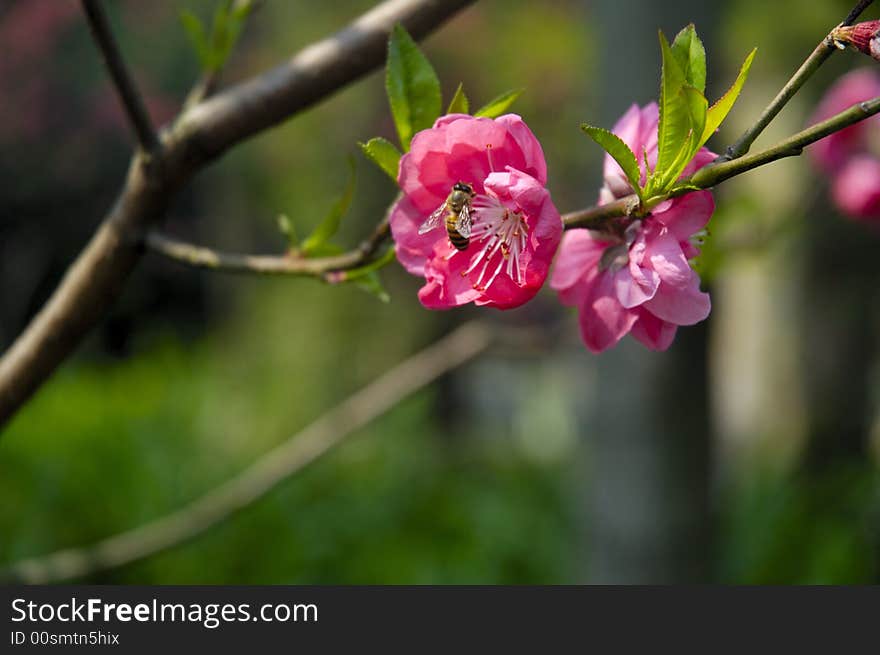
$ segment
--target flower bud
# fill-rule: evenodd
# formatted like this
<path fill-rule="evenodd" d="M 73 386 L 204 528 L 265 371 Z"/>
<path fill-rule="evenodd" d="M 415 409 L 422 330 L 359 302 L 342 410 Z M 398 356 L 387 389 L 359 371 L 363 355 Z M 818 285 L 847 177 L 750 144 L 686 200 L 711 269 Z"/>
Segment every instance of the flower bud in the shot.
<path fill-rule="evenodd" d="M 875 59 L 880 61 L 880 19 L 858 23 L 851 26 L 839 26 L 832 31 L 831 37 L 835 44 L 842 48 L 849 45 Z"/>

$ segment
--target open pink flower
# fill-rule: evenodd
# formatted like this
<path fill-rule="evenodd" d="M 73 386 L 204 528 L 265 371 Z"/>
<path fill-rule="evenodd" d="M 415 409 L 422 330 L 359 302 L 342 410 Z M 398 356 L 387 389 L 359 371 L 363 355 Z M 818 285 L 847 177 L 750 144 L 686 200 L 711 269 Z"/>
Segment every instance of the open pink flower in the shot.
<path fill-rule="evenodd" d="M 472 302 L 504 309 L 513 308 L 531 299 L 544 283 L 562 234 L 562 222 L 546 188 L 546 165 L 540 144 L 519 116 L 510 114 L 493 119 L 454 114 L 439 118 L 433 127 L 414 135 L 409 152 L 401 158 L 398 181 L 404 196 L 391 211 L 390 224 L 398 259 L 409 272 L 425 277 L 426 282 L 419 293 L 419 299 L 427 308 L 444 309 Z M 435 230 L 419 230 L 436 209 L 443 207 L 453 187 L 460 182 L 470 185 L 476 194 L 470 206 L 472 229 L 466 249 L 460 250 L 452 246 L 442 220 Z"/>
<path fill-rule="evenodd" d="M 714 202 L 709 192 L 694 192 L 657 205 L 648 217 L 630 224 L 623 237 L 595 233 L 581 229 L 568 231 L 564 236 L 551 282 L 564 304 L 578 307 L 582 338 L 590 350 L 598 353 L 612 346 L 629 333 L 651 349 L 664 350 L 670 346 L 678 326 L 694 324 L 707 318 L 711 306 L 708 294 L 700 291 L 700 280 L 687 261 L 700 253 L 691 238 L 706 225 L 714 209 Z M 658 113 L 656 103 L 642 108 L 633 105 L 613 130 L 636 153 L 646 153 L 652 167 L 656 159 Z M 605 158 L 605 183 L 600 192 L 600 205 L 633 192 L 621 170 L 609 156 Z M 704 147 L 685 170 L 686 176 L 716 157 Z"/>
<path fill-rule="evenodd" d="M 880 143 L 880 116 L 874 116 L 828 136 L 811 146 L 809 152 L 816 165 L 830 178 L 833 201 L 842 213 L 855 218 L 880 220 L 880 153 L 877 148 Z M 860 69 L 845 75 L 830 88 L 821 102 L 811 122 L 815 123 L 826 119 L 860 102 L 880 96 L 880 74 L 870 69 Z"/>

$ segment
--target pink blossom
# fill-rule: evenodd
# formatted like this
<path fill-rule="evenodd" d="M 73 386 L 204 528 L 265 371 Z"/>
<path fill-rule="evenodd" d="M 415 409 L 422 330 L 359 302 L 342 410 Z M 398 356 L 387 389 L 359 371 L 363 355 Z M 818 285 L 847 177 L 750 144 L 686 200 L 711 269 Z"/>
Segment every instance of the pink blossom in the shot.
<path fill-rule="evenodd" d="M 602 234 L 580 229 L 567 232 L 562 241 L 551 283 L 564 304 L 578 307 L 582 338 L 589 349 L 597 353 L 613 346 L 628 332 L 652 350 L 666 350 L 671 344 L 678 326 L 694 324 L 707 318 L 711 306 L 708 294 L 700 291 L 700 280 L 687 261 L 700 253 L 691 238 L 706 225 L 714 209 L 714 202 L 710 193 L 702 190 L 660 203 L 642 220 L 631 223 L 623 235 Z M 652 167 L 656 161 L 658 111 L 655 103 L 642 108 L 634 105 L 612 130 L 639 156 L 644 168 L 644 152 Z M 621 170 L 610 157 L 605 157 L 605 182 L 600 192 L 600 205 L 633 192 Z M 689 174 L 714 159 L 715 155 L 704 148 L 695 157 L 684 174 Z"/>
<path fill-rule="evenodd" d="M 867 141 L 870 134 L 877 131 L 880 126 L 880 114 L 859 122 L 820 140 L 809 148 L 809 153 L 818 166 L 825 172 L 835 175 L 851 156 L 867 149 Z M 863 101 L 880 96 L 880 75 L 872 69 L 859 69 L 846 74 L 830 87 L 820 103 L 810 122 L 815 123 L 825 120 Z"/>
<path fill-rule="evenodd" d="M 849 160 L 832 180 L 832 197 L 837 207 L 845 214 L 854 218 L 871 219 L 880 218 L 880 160 L 870 155 L 857 155 Z"/>
<path fill-rule="evenodd" d="M 842 213 L 855 218 L 866 219 L 880 219 L 880 152 L 876 149 L 880 138 L 880 116 L 874 116 L 828 136 L 810 147 L 810 153 L 814 162 L 830 179 L 833 202 Z M 880 74 L 870 69 L 860 69 L 845 75 L 830 88 L 821 102 L 811 122 L 822 121 L 860 102 L 880 96 Z"/>
<path fill-rule="evenodd" d="M 422 305 L 432 309 L 444 309 L 472 302 L 504 309 L 516 307 L 531 299 L 544 283 L 562 234 L 562 220 L 545 187 L 547 174 L 543 152 L 538 141 L 519 116 L 510 114 L 493 119 L 454 114 L 441 117 L 432 127 L 415 135 L 409 152 L 401 158 L 398 181 L 404 196 L 391 211 L 390 224 L 398 259 L 409 272 L 425 277 L 426 282 L 418 294 Z M 436 228 L 426 231 L 423 227 L 430 216 L 445 204 L 448 196 L 458 181 L 470 185 L 476 194 L 470 206 L 472 229 L 466 249 L 458 250 L 451 243 L 442 220 Z"/>

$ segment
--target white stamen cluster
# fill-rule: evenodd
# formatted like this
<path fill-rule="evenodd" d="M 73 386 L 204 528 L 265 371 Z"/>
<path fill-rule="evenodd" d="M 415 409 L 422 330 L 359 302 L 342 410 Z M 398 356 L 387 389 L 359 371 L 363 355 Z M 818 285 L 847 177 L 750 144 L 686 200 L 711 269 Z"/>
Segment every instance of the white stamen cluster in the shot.
<path fill-rule="evenodd" d="M 473 272 L 482 264 L 482 269 L 473 285 L 479 291 L 485 291 L 503 270 L 511 280 L 519 286 L 523 285 L 525 281 L 519 255 L 526 250 L 528 234 L 528 224 L 521 212 L 511 210 L 503 205 L 497 198 L 485 195 L 478 195 L 472 202 L 473 227 L 470 238 L 478 244 L 481 248 L 469 266 L 462 274 L 467 275 Z M 493 262 L 497 258 L 497 263 L 491 271 Z"/>

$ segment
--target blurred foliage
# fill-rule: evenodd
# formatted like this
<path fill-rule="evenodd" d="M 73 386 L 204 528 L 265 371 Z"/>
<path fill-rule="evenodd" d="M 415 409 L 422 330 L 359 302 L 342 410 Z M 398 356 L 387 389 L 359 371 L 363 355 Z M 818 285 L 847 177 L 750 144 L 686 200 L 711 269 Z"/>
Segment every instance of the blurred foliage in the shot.
<path fill-rule="evenodd" d="M 576 519 L 572 500 L 562 493 L 559 467 L 538 466 L 503 444 L 473 443 L 466 448 L 450 449 L 443 435 L 425 429 L 430 413 L 430 394 L 420 394 L 333 454 L 281 486 L 252 508 L 193 543 L 97 579 L 102 582 L 135 583 L 438 583 L 564 583 L 572 578 L 577 545 L 571 535 Z M 7 501 L 0 510 L 0 559 L 7 561 L 53 547 L 79 544 L 144 522 L 185 503 L 257 456 L 268 444 L 229 427 L 222 429 L 204 395 L 215 383 L 210 347 L 189 353 L 167 344 L 143 357 L 112 368 L 82 366 L 66 371 L 29 409 L 40 421 L 23 417 L 5 434 L 4 471 L 0 492 Z M 319 405 L 300 390 L 291 395 L 299 415 L 306 416 Z"/>
<path fill-rule="evenodd" d="M 112 315 L 87 346 L 59 372 L 3 433 L 0 445 L 0 562 L 93 541 L 165 514 L 208 490 L 469 313 L 434 314 L 423 311 L 414 297 L 419 282 L 392 265 L 381 271 L 393 302 L 385 306 L 350 285 L 329 287 L 313 280 L 249 279 L 199 273 L 148 256 Z M 586 439 L 570 448 L 554 435 L 513 438 L 507 408 L 475 417 L 450 387 L 467 388 L 468 370 L 415 397 L 230 521 L 186 545 L 92 581 L 142 583 L 567 583 L 585 579 L 589 550 L 584 524 Z M 124 172 L 129 136 L 84 27 L 73 12 L 51 23 L 53 40 L 19 39 L 44 50 L 0 61 L 0 90 L 29 111 L 0 111 L 0 171 L 17 182 L 0 190 L 0 336 L 5 347 L 53 286 L 110 203 Z M 597 114 L 605 91 L 594 84 L 599 58 L 618 55 L 595 50 L 597 33 L 630 38 L 624 25 L 611 30 L 592 21 L 591 2 L 482 1 L 422 44 L 449 99 L 461 81 L 472 107 L 482 107 L 505 88 L 525 88 L 515 106 L 544 144 L 555 202 L 564 211 L 595 201 L 601 158 L 576 127 Z M 237 251 L 276 252 L 289 247 L 275 220 L 284 213 L 299 235 L 311 234 L 347 183 L 346 157 L 373 136 L 396 137 L 379 71 L 305 113 L 234 150 L 201 174 L 173 208 L 166 228 L 191 240 Z M 782 469 L 752 461 L 723 482 L 716 499 L 716 580 L 726 582 L 862 582 L 878 580 L 878 484 L 876 467 L 866 458 L 852 458 L 818 470 Z M 744 52 L 757 45 L 760 50 L 732 120 L 761 106 L 851 3 L 839 0 L 805 8 L 801 2 L 738 0 L 725 4 L 723 29 L 707 30 L 712 98 L 732 83 Z M 116 32 L 158 123 L 170 119 L 200 72 L 177 11 L 211 17 L 216 0 L 147 3 L 129 0 L 108 4 Z M 221 77 L 227 84 L 270 67 L 372 5 L 372 1 L 269 2 L 253 13 Z M 729 272 L 732 252 L 756 256 L 799 238 L 795 227 L 812 206 L 769 212 L 761 190 L 739 187 L 737 203 L 722 203 L 702 260 L 706 277 Z M 367 234 L 396 192 L 385 173 L 371 165 L 359 165 L 359 182 L 333 242 L 353 245 Z M 509 382 L 556 420 L 531 422 L 519 431 L 539 436 L 575 423 L 570 405 L 586 404 L 583 377 L 571 379 L 571 403 L 545 398 L 561 375 L 543 359 L 541 375 Z M 839 56 L 780 118 L 797 128 L 826 80 L 853 61 Z M 560 314 L 541 298 L 523 310 L 490 317 L 501 326 Z M 68 5 L 48 0 L 0 1 L 0 30 L 14 18 L 14 9 Z M 640 102 L 657 93 L 654 86 L 631 90 Z M 709 144 L 717 147 L 742 125 L 735 123 Z M 796 176 L 793 195 L 816 181 Z M 825 210 L 810 221 L 835 221 Z"/>

